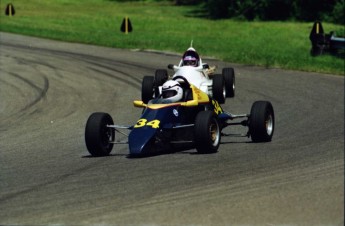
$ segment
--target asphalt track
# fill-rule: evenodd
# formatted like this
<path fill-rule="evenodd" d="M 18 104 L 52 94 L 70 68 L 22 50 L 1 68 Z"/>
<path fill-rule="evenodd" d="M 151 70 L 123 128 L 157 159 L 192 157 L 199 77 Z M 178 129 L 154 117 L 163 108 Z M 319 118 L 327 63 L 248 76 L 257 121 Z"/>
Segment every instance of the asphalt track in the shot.
<path fill-rule="evenodd" d="M 252 103 L 256 100 L 270 100 L 274 106 L 276 117 L 276 129 L 272 143 L 256 144 L 245 138 L 224 138 L 218 153 L 205 155 L 196 154 L 196 149 L 138 159 L 127 158 L 128 149 L 126 145 L 115 146 L 111 156 L 96 158 L 89 157 L 84 141 L 84 131 L 86 120 L 91 113 L 98 111 L 109 112 L 117 124 L 132 124 L 139 118 L 141 110 L 133 107 L 132 100 L 140 98 L 141 79 L 145 75 L 153 75 L 154 70 L 179 61 L 178 55 L 115 49 L 67 43 L 0 33 L 0 225 L 234 225 L 344 225 L 344 77 L 340 76 L 262 68 L 208 60 L 210 64 L 220 67 L 233 66 L 236 72 L 237 85 L 235 98 L 227 101 L 223 108 L 236 114 L 249 112 Z M 244 128 L 233 130 L 246 132 Z"/>

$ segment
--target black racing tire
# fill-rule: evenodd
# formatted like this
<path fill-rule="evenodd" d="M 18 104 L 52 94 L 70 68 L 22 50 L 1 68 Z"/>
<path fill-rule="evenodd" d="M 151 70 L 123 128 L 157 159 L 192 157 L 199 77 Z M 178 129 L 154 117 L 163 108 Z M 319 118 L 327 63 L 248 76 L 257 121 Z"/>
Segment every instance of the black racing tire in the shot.
<path fill-rule="evenodd" d="M 144 76 L 142 82 L 142 91 L 141 93 L 142 101 L 147 104 L 149 100 L 151 100 L 153 98 L 154 90 L 154 77 L 152 76 Z"/>
<path fill-rule="evenodd" d="M 253 103 L 250 114 L 249 119 L 249 131 L 251 138 L 253 142 L 270 142 L 272 139 L 274 133 L 275 125 L 275 117 L 273 107 L 271 103 L 267 101 L 257 101 Z"/>
<path fill-rule="evenodd" d="M 162 86 L 168 79 L 168 71 L 165 69 L 157 69 L 155 72 L 155 87 Z"/>
<path fill-rule="evenodd" d="M 222 73 L 223 76 L 225 81 L 226 93 L 226 97 L 230 97 L 231 98 L 235 96 L 235 73 L 233 68 L 223 68 Z"/>
<path fill-rule="evenodd" d="M 197 150 L 197 152 L 202 154 L 213 153 L 217 152 L 218 149 L 220 144 L 221 138 L 221 134 L 220 127 L 217 120 L 216 116 L 215 116 L 213 111 L 202 111 L 197 114 L 195 121 L 194 132 L 194 139 L 195 147 Z"/>
<path fill-rule="evenodd" d="M 168 71 L 165 69 L 157 69 L 155 72 L 154 86 L 155 92 L 155 97 L 158 97 L 160 94 L 159 90 L 159 86 L 162 86 L 168 79 Z"/>
<path fill-rule="evenodd" d="M 213 99 L 217 100 L 220 104 L 224 104 L 225 102 L 226 95 L 225 84 L 224 78 L 223 76 L 219 74 L 215 74 L 213 77 L 212 87 Z"/>
<path fill-rule="evenodd" d="M 114 125 L 113 120 L 111 116 L 106 113 L 98 112 L 90 115 L 87 121 L 85 131 L 85 140 L 87 148 L 89 152 L 92 156 L 105 156 L 109 155 L 112 150 L 114 144 L 110 142 L 115 140 L 115 130 L 106 126 L 108 125 Z"/>

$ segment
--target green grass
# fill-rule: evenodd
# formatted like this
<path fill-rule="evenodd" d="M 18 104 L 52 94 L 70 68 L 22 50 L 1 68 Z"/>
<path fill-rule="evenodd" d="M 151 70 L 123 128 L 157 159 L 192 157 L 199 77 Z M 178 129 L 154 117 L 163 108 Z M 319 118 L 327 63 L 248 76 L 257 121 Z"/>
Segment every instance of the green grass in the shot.
<path fill-rule="evenodd" d="M 191 17 L 191 12 L 196 8 L 190 7 L 177 7 L 163 1 L 158 3 L 150 1 L 119 2 L 107 0 L 11 0 L 1 0 L 0 9 L 0 30 L 9 32 L 54 39 L 120 48 L 139 49 L 151 49 L 183 53 L 189 45 L 191 40 L 194 40 L 194 46 L 202 56 L 209 56 L 230 62 L 252 65 L 259 65 L 269 68 L 279 68 L 344 75 L 344 58 L 327 55 L 311 57 L 309 53 L 311 46 L 309 39 L 309 34 L 313 24 L 309 23 L 285 22 L 243 22 L 231 20 L 219 20 L 215 21 Z M 133 32 L 127 35 L 120 32 L 120 26 L 125 15 L 129 17 L 133 26 Z M 9 17 L 4 14 L 6 5 L 12 1 L 16 11 L 15 16 Z M 327 34 L 332 30 L 343 31 L 344 27 L 324 22 L 324 29 Z"/>

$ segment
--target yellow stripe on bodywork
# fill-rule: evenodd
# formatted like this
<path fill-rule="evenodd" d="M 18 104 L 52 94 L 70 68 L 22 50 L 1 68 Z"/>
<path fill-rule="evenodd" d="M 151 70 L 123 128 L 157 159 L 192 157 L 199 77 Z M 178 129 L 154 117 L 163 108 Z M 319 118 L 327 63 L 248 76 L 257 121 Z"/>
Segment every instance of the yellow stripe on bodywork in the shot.
<path fill-rule="evenodd" d="M 151 104 L 147 105 L 148 108 L 153 109 L 158 109 L 168 107 L 174 106 L 178 106 L 182 104 L 183 103 L 185 102 L 175 102 L 177 103 L 162 104 Z"/>
<path fill-rule="evenodd" d="M 205 103 L 209 102 L 209 98 L 208 95 L 199 89 L 192 85 L 191 86 L 193 94 L 193 99 L 198 101 L 198 103 Z"/>
<path fill-rule="evenodd" d="M 188 101 L 184 102 L 169 103 L 161 104 L 145 104 L 141 101 L 134 101 L 134 106 L 139 107 L 147 107 L 151 109 L 157 109 L 174 106 L 178 106 L 193 107 L 203 103 L 209 103 L 210 99 L 209 99 L 208 95 L 199 89 L 192 85 L 189 87 L 191 87 L 193 95 L 193 100 Z"/>

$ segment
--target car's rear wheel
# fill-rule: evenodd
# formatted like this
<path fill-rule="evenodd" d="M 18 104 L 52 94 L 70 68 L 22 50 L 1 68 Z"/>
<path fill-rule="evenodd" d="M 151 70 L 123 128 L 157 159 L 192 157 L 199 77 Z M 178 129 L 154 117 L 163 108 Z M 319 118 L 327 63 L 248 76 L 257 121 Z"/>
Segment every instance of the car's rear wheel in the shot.
<path fill-rule="evenodd" d="M 234 97 L 235 95 L 235 73 L 233 68 L 223 68 L 222 73 L 223 76 L 225 81 L 226 93 L 226 97 Z"/>
<path fill-rule="evenodd" d="M 215 74 L 213 78 L 212 88 L 213 98 L 219 102 L 221 104 L 225 103 L 226 93 L 224 77 L 222 75 L 218 74 Z"/>
<path fill-rule="evenodd" d="M 267 142 L 271 141 L 273 136 L 275 124 L 275 119 L 273 107 L 271 103 L 267 101 L 257 101 L 252 104 L 251 112 L 249 118 L 249 131 L 251 138 L 253 142 Z"/>
<path fill-rule="evenodd" d="M 202 111 L 197 114 L 195 122 L 194 133 L 194 138 L 195 146 L 197 150 L 198 153 L 212 153 L 217 152 L 220 143 L 221 137 L 220 128 L 217 119 L 214 114 L 213 111 Z"/>
<path fill-rule="evenodd" d="M 144 76 L 142 82 L 142 92 L 141 94 L 142 100 L 145 104 L 146 103 L 153 98 L 154 90 L 154 77 L 152 76 Z"/>
<path fill-rule="evenodd" d="M 106 113 L 98 112 L 90 115 L 87 121 L 85 131 L 85 140 L 87 148 L 89 152 L 92 156 L 104 156 L 109 155 L 113 147 L 113 142 L 115 138 L 115 132 L 113 128 L 106 127 L 109 125 L 114 125 L 113 120 L 111 116 Z"/>

